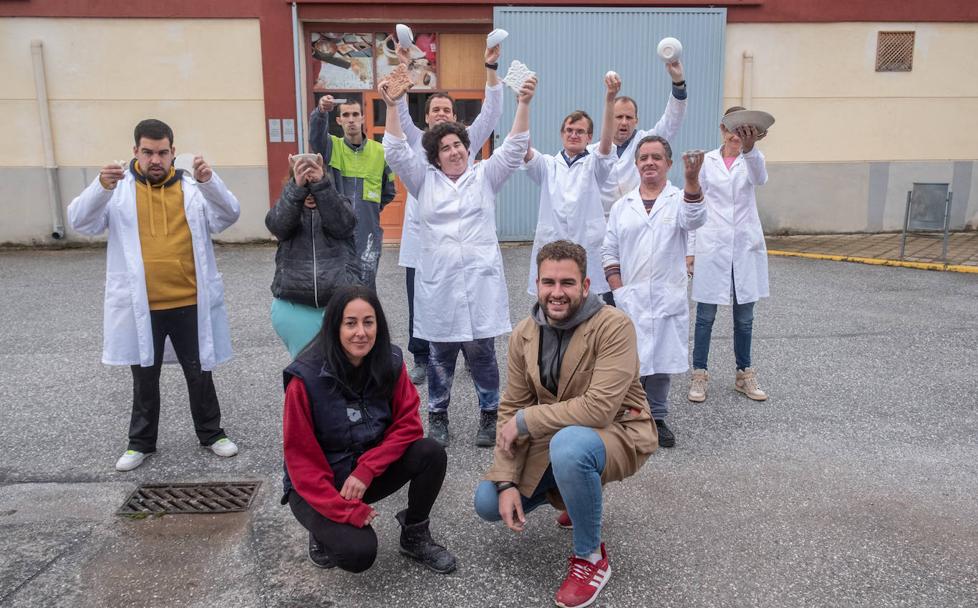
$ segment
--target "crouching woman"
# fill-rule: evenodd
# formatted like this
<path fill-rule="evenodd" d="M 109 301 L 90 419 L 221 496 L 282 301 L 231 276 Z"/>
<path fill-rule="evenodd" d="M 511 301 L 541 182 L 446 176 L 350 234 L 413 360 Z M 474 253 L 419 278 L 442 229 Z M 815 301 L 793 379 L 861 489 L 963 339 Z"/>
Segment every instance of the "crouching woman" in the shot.
<path fill-rule="evenodd" d="M 295 517 L 309 532 L 309 558 L 320 568 L 338 567 L 351 572 L 362 572 L 371 567 L 377 555 L 377 537 L 370 524 L 378 513 L 371 505 L 409 484 L 407 508 L 395 514 L 401 530 L 399 551 L 441 574 L 455 570 L 455 556 L 431 538 L 428 516 L 443 484 L 447 462 L 445 450 L 435 441 L 423 438 L 418 395 L 406 372 L 401 351 L 391 344 L 386 318 L 374 291 L 362 286 L 340 288 L 327 305 L 320 335 L 284 370 L 285 396 L 283 432 L 285 468 L 283 504 L 288 503 Z"/>

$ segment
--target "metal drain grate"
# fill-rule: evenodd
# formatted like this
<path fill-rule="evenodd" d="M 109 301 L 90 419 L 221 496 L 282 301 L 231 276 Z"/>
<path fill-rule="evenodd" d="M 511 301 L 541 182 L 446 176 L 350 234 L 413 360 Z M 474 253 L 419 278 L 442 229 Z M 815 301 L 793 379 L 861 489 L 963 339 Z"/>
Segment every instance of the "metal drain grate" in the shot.
<path fill-rule="evenodd" d="M 202 513 L 207 514 L 247 511 L 261 483 L 257 482 L 225 482 L 162 484 L 148 484 L 142 485 L 132 492 L 118 511 L 117 515 L 188 514 Z"/>

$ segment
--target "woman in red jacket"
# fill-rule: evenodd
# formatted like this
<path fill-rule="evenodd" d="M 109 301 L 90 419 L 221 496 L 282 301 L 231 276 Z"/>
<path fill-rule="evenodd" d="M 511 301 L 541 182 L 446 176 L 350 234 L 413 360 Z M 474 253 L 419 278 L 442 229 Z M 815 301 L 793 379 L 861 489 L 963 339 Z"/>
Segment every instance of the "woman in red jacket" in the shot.
<path fill-rule="evenodd" d="M 337 290 L 327 306 L 320 336 L 302 351 L 284 372 L 285 398 L 283 431 L 285 468 L 283 504 L 288 503 L 297 520 L 309 531 L 309 558 L 321 568 L 339 567 L 350 572 L 363 572 L 373 564 L 377 551 L 377 537 L 370 524 L 378 514 L 371 505 L 409 484 L 407 508 L 395 516 L 401 527 L 400 552 L 443 574 L 455 570 L 455 557 L 430 537 L 429 514 L 441 488 L 447 465 L 446 451 L 436 442 L 423 437 L 418 394 L 406 373 L 401 350 L 391 344 L 387 321 L 375 293 L 367 287 L 354 286 Z"/>

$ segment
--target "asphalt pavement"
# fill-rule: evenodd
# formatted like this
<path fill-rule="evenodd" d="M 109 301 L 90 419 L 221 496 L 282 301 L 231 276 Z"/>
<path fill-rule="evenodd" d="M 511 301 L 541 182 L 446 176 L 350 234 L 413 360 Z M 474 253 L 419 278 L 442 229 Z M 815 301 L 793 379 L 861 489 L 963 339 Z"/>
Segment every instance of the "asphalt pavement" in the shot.
<path fill-rule="evenodd" d="M 603 529 L 613 573 L 596 606 L 867 606 L 977 606 L 978 592 L 978 279 L 975 275 L 771 257 L 771 297 L 756 306 L 753 359 L 769 401 L 756 404 L 733 390 L 734 369 L 730 307 L 721 307 L 714 332 L 709 400 L 699 405 L 685 401 L 688 373 L 673 377 L 669 420 L 678 440 L 674 449 L 660 449 L 634 478 L 607 486 Z M 545 506 L 531 514 L 523 535 L 480 521 L 471 509 L 473 489 L 490 464 L 491 452 L 472 445 L 479 414 L 471 378 L 459 371 L 450 410 L 453 438 L 446 481 L 432 516 L 433 535 L 457 555 L 460 569 L 447 577 L 430 572 L 398 554 L 395 514 L 407 500 L 404 490 L 377 504 L 380 551 L 374 567 L 363 575 L 315 568 L 306 559 L 306 533 L 281 504 L 281 371 L 289 360 L 269 321 L 273 246 L 221 246 L 216 253 L 225 282 L 235 359 L 214 373 L 226 429 L 242 450 L 237 457 L 222 460 L 196 444 L 179 366 L 164 368 L 159 449 L 140 469 L 118 474 L 112 465 L 125 448 L 131 396 L 131 371 L 100 364 L 105 250 L 0 251 L 0 606 L 191 606 L 195 607 L 548 606 L 564 574 L 572 537 L 554 524 L 555 511 Z M 139 483 L 256 480 L 263 484 L 250 512 L 222 515 L 171 515 L 132 521 L 114 513 Z M 396 267 L 397 249 L 384 249 L 378 286 L 396 342 L 408 342 L 403 269 Z M 527 314 L 532 299 L 524 293 L 529 247 L 503 249 L 514 323 Z M 506 336 L 496 342 L 505 383 Z"/>

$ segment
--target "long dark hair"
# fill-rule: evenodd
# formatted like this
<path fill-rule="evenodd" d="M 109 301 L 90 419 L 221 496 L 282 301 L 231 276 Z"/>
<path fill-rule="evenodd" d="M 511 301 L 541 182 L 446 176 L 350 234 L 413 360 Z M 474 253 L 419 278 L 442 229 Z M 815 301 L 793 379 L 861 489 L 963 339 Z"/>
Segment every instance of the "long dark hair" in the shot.
<path fill-rule="evenodd" d="M 375 345 L 364 358 L 360 369 L 367 374 L 367 381 L 371 380 L 375 390 L 385 397 L 390 397 L 393 392 L 396 371 L 393 362 L 390 335 L 387 320 L 379 300 L 372 289 L 362 286 L 346 286 L 335 291 L 326 308 L 319 338 L 324 362 L 331 372 L 349 385 L 350 377 L 355 371 L 346 354 L 339 339 L 339 332 L 346 306 L 353 300 L 361 299 L 371 305 L 375 313 L 377 332 Z"/>

